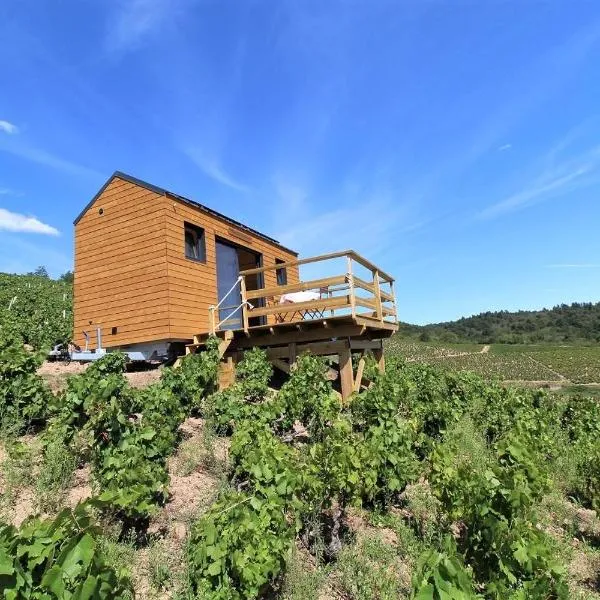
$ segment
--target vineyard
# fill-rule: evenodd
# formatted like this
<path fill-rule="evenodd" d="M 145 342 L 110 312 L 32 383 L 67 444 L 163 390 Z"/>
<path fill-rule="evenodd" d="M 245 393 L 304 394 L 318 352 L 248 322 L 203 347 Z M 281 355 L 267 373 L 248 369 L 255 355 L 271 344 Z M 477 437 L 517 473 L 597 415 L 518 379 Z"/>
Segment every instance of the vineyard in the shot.
<path fill-rule="evenodd" d="M 0 273 L 0 333 L 6 337 L 18 337 L 37 350 L 50 348 L 56 344 L 67 342 L 71 339 L 73 327 L 72 284 L 64 281 L 51 280 L 47 276 L 31 275 L 13 275 Z"/>
<path fill-rule="evenodd" d="M 487 379 L 507 381 L 566 382 L 576 384 L 600 384 L 600 346 L 511 345 L 497 344 L 489 346 L 487 352 L 482 352 L 484 345 L 470 344 L 427 344 L 395 336 L 388 342 L 387 352 L 412 361 L 430 364 L 446 369 L 472 371 Z"/>
<path fill-rule="evenodd" d="M 124 376 L 125 357 L 115 352 L 68 379 L 67 388 L 54 396 L 36 372 L 40 359 L 19 341 L 3 336 L 0 348 L 0 425 L 2 433 L 1 473 L 0 586 L 4 598 L 199 598 L 229 600 L 252 598 L 377 598 L 460 599 L 599 598 L 600 559 L 600 405 L 584 397 L 554 397 L 540 391 L 505 388 L 468 373 L 457 373 L 390 357 L 385 375 L 372 362 L 366 371 L 373 384 L 342 406 L 328 379 L 326 365 L 314 356 L 300 356 L 287 382 L 277 391 L 270 387 L 272 369 L 261 350 L 248 351 L 238 367 L 235 385 L 223 391 L 216 391 L 217 349 L 186 357 L 179 369 L 164 368 L 160 381 L 141 389 L 131 388 Z M 84 478 L 88 487 L 73 489 Z M 25 516 L 23 505 L 38 516 Z"/>

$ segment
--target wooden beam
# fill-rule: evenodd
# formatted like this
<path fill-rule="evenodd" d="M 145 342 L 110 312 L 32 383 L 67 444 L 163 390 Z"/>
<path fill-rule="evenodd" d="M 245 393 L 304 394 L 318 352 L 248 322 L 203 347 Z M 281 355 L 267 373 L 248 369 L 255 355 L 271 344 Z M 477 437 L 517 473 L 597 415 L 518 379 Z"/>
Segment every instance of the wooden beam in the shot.
<path fill-rule="evenodd" d="M 346 402 L 352 394 L 354 389 L 354 383 L 352 363 L 351 353 L 349 344 L 346 344 L 345 347 L 340 350 L 339 355 L 339 362 L 340 378 L 342 397 L 343 401 Z"/>
<path fill-rule="evenodd" d="M 359 392 L 361 386 L 363 374 L 365 366 L 365 358 L 361 357 L 358 365 L 355 379 L 354 384 L 354 392 Z"/>
<path fill-rule="evenodd" d="M 296 361 L 297 357 L 297 346 L 296 342 L 293 342 L 289 344 L 288 349 L 289 361 L 290 365 L 294 365 Z"/>
<path fill-rule="evenodd" d="M 363 315 L 357 315 L 354 320 L 357 324 L 361 324 L 372 328 L 379 329 L 383 329 L 393 331 L 398 331 L 398 323 L 390 323 L 385 321 L 381 322 L 374 318 Z"/>
<path fill-rule="evenodd" d="M 283 359 L 269 357 L 270 362 L 274 365 L 273 366 L 277 368 L 285 373 L 289 374 L 290 372 L 290 364 L 286 363 Z"/>
<path fill-rule="evenodd" d="M 269 359 L 274 358 L 290 358 L 290 363 L 292 363 L 292 345 L 294 348 L 293 352 L 296 356 L 305 352 L 309 352 L 315 355 L 328 355 L 339 354 L 340 351 L 347 347 L 347 341 L 327 341 L 325 342 L 319 342 L 303 344 L 298 345 L 293 343 L 288 346 L 267 349 L 267 355 Z"/>
<path fill-rule="evenodd" d="M 350 340 L 350 345 L 352 350 L 374 350 L 382 348 L 382 340 Z"/>
<path fill-rule="evenodd" d="M 283 333 L 278 333 L 275 328 L 266 335 L 252 335 L 252 327 L 250 330 L 250 338 L 239 338 L 235 340 L 234 344 L 236 348 L 242 349 L 254 347 L 286 345 L 292 342 L 303 343 L 303 342 L 331 340 L 332 338 L 351 337 L 362 337 L 366 332 L 367 327 L 363 325 L 352 324 L 335 327 L 311 329 L 303 332 L 295 331 L 291 331 Z"/>
<path fill-rule="evenodd" d="M 256 290 L 247 290 L 247 299 L 253 299 L 280 295 L 288 293 L 318 289 L 322 287 L 327 287 L 344 284 L 346 283 L 346 277 L 343 275 L 333 277 L 325 278 L 292 284 L 267 288 L 263 288 Z"/>

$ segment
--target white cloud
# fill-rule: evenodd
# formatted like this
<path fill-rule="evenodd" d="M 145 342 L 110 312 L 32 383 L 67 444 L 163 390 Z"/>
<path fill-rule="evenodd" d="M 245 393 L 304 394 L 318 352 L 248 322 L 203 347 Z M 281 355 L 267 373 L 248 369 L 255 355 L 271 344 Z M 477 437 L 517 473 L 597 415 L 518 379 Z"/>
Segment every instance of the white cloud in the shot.
<path fill-rule="evenodd" d="M 36 233 L 56 236 L 60 235 L 59 231 L 55 228 L 42 222 L 33 216 L 27 216 L 9 211 L 5 209 L 0 208 L 0 230 L 15 232 Z"/>
<path fill-rule="evenodd" d="M 245 193 L 251 191 L 248 186 L 236 180 L 226 172 L 222 168 L 217 160 L 208 156 L 201 151 L 195 148 L 188 148 L 185 152 L 190 159 L 209 177 L 219 183 L 237 191 Z"/>
<path fill-rule="evenodd" d="M 506 143 L 498 148 L 498 152 L 499 150 L 501 152 L 506 151 L 512 148 L 512 144 L 508 143 Z"/>
<path fill-rule="evenodd" d="M 17 126 L 5 120 L 0 120 L 0 131 L 1 131 L 7 134 L 12 135 L 19 133 L 19 130 Z"/>

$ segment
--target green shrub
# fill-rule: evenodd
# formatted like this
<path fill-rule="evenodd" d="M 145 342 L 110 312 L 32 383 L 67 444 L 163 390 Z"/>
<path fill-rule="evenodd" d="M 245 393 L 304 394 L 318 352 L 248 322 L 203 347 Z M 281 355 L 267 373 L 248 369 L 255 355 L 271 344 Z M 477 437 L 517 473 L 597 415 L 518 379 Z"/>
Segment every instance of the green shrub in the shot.
<path fill-rule="evenodd" d="M 0 336 L 0 430 L 13 435 L 25 430 L 29 426 L 42 423 L 49 415 L 53 397 L 49 389 L 41 378 L 35 373 L 42 361 L 42 356 L 25 350 L 22 343 Z"/>
<path fill-rule="evenodd" d="M 290 527 L 280 503 L 233 491 L 224 494 L 192 528 L 189 547 L 190 574 L 193 590 L 198 597 L 228 600 L 244 600 L 256 598 L 266 593 L 283 571 L 289 554 L 295 530 Z"/>
<path fill-rule="evenodd" d="M 171 391 L 178 399 L 187 414 L 203 415 L 205 409 L 204 402 L 207 397 L 216 391 L 218 379 L 219 356 L 218 351 L 219 340 L 215 336 L 207 341 L 207 350 L 194 354 L 190 354 L 183 357 L 179 366 L 175 368 L 164 368 L 161 377 L 161 384 L 163 388 Z"/>
<path fill-rule="evenodd" d="M 130 598 L 132 590 L 131 584 L 123 575 L 107 565 L 99 549 L 98 538 L 100 531 L 93 523 L 84 505 L 78 505 L 74 510 L 66 509 L 55 518 L 43 521 L 36 518 L 29 518 L 17 529 L 11 526 L 0 525 L 0 586 L 5 598 L 39 599 L 43 598 L 61 600 L 68 598 L 89 598 L 108 599 Z"/>

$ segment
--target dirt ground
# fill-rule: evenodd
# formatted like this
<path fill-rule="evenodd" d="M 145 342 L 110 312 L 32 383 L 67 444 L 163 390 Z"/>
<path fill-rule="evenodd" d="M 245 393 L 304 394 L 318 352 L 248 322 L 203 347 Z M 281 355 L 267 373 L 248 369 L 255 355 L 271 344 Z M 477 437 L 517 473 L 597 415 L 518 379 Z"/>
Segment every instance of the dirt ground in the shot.
<path fill-rule="evenodd" d="M 52 391 L 56 393 L 63 391 L 66 387 L 68 377 L 82 373 L 86 370 L 89 364 L 84 364 L 73 362 L 68 363 L 61 361 L 45 361 L 40 367 L 37 372 L 48 384 Z M 162 371 L 160 367 L 149 369 L 126 372 L 125 376 L 132 387 L 139 388 L 145 387 L 158 381 Z"/>

